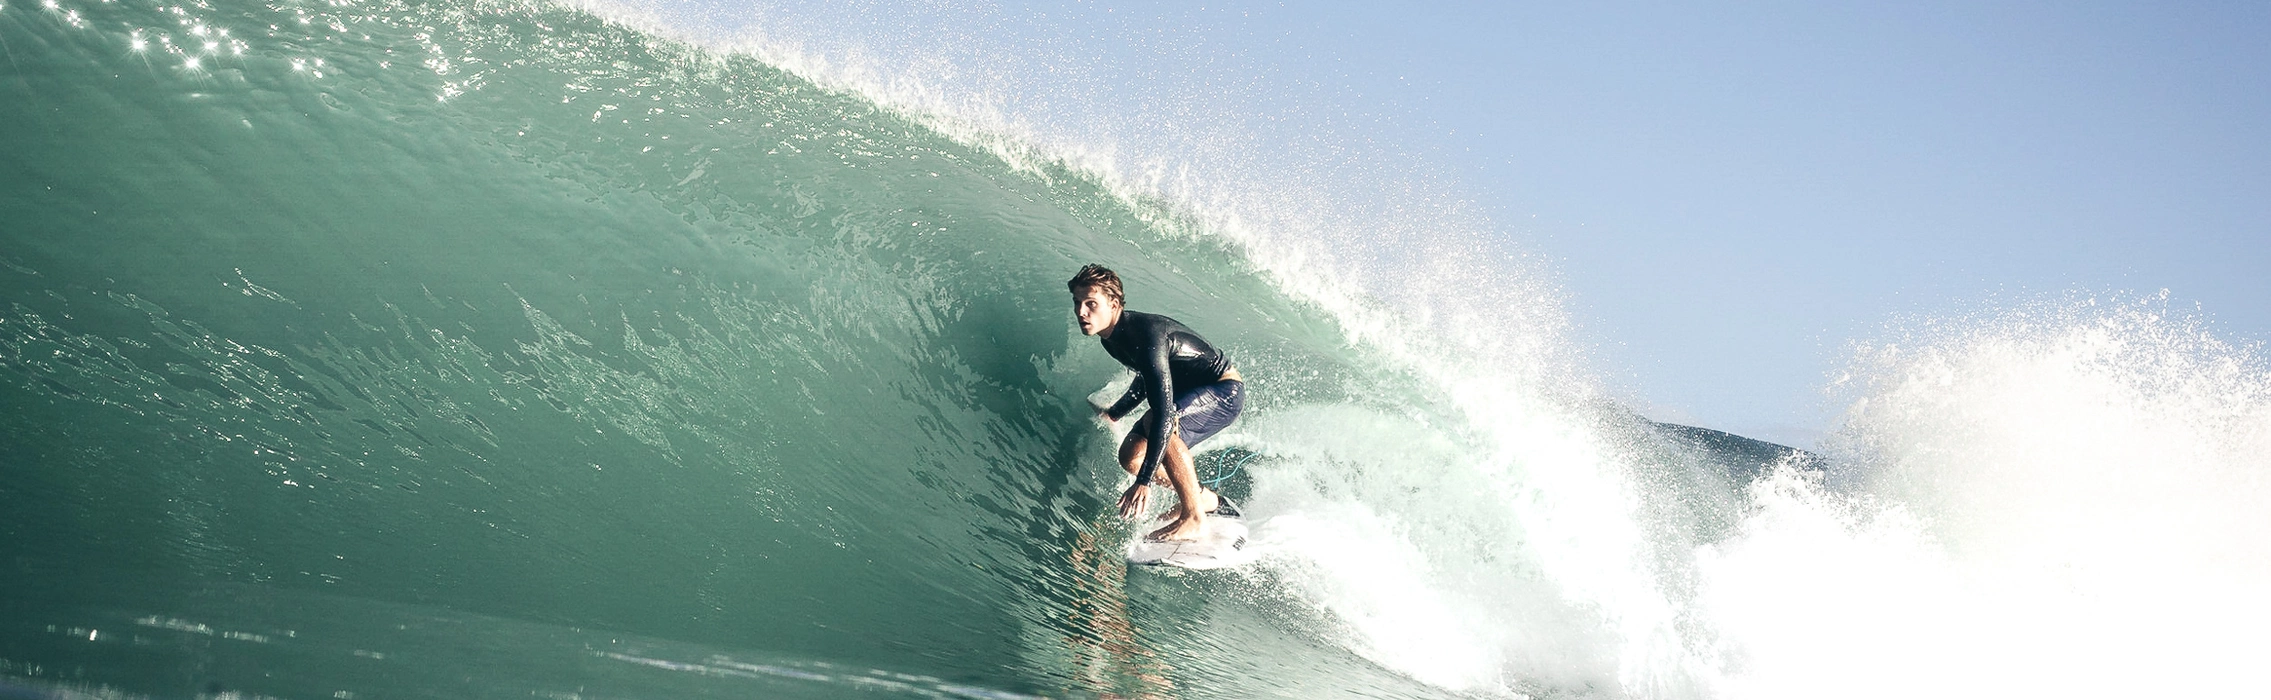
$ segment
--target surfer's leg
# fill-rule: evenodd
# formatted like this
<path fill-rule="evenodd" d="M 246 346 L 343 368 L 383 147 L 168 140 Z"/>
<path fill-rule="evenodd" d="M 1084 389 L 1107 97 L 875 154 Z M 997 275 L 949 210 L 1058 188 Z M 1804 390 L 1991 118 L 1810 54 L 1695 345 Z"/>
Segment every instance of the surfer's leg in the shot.
<path fill-rule="evenodd" d="M 1174 521 L 1150 534 L 1151 539 L 1170 540 L 1196 539 L 1201 532 L 1207 511 L 1219 504 L 1218 499 L 1198 482 L 1193 463 L 1180 435 L 1171 435 L 1163 457 L 1166 469 L 1178 495 L 1178 504 Z"/>
<path fill-rule="evenodd" d="M 1184 482 L 1194 484 L 1198 491 L 1196 502 L 1200 513 L 1211 512 L 1220 505 L 1219 496 L 1195 477 L 1195 460 L 1180 433 L 1170 437 L 1168 451 L 1162 457 L 1162 468 L 1157 471 L 1161 474 L 1154 480 L 1164 480 L 1177 491 L 1179 507 L 1164 512 L 1157 518 L 1163 522 L 1180 517 L 1183 511 L 1181 504 L 1191 502 L 1191 498 L 1185 496 Z M 1179 470 L 1176 465 L 1179 461 L 1184 467 Z"/>
<path fill-rule="evenodd" d="M 1211 512 L 1220 506 L 1220 496 L 1204 484 L 1196 481 L 1191 448 L 1221 431 L 1233 422 L 1242 411 L 1244 382 L 1237 380 L 1225 380 L 1189 390 L 1178 397 L 1180 421 L 1177 433 L 1170 438 L 1169 448 L 1164 458 L 1167 468 L 1161 470 L 1170 481 L 1176 484 L 1179 495 L 1183 494 L 1182 481 L 1195 482 L 1198 493 L 1196 498 L 1183 498 L 1184 503 L 1195 503 L 1199 513 Z M 1171 511 L 1161 516 L 1162 520 L 1180 515 L 1180 511 Z M 1183 466 L 1179 471 L 1176 467 L 1178 460 Z M 1140 459 L 1140 449 L 1135 455 Z"/>
<path fill-rule="evenodd" d="M 1149 432 L 1146 424 L 1139 422 L 1124 439 L 1119 451 L 1119 460 L 1124 469 L 1132 476 L 1139 472 L 1148 446 L 1148 439 L 1145 437 Z M 1152 482 L 1157 485 L 1169 478 L 1167 470 L 1156 470 Z"/>
<path fill-rule="evenodd" d="M 1192 458 L 1180 435 L 1170 436 L 1166 452 L 1162 456 L 1162 468 L 1155 470 L 1152 485 L 1170 484 L 1177 490 L 1179 506 L 1160 515 L 1161 520 L 1180 516 L 1185 506 L 1193 500 L 1186 492 L 1184 484 L 1189 483 L 1200 491 L 1197 497 L 1198 512 L 1203 514 L 1219 506 L 1219 496 L 1197 482 Z M 1131 476 L 1139 473 L 1148 445 L 1148 415 L 1137 423 L 1123 441 L 1118 456 L 1123 467 Z"/>

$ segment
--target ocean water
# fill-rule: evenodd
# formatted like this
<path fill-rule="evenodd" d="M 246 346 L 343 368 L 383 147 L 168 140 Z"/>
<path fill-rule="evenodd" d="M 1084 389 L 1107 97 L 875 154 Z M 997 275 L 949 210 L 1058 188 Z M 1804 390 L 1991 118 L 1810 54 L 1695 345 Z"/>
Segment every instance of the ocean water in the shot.
<path fill-rule="evenodd" d="M 2052 302 L 1939 323 L 1863 346 L 1834 390 L 1850 408 L 1817 455 L 1649 422 L 1605 398 L 1570 342 L 1550 283 L 1491 275 L 1495 306 L 1478 312 L 1469 291 L 1497 263 L 1455 253 L 1408 256 L 1394 285 L 1350 283 L 1346 256 L 1210 215 L 1204 206 L 1033 145 L 744 54 L 703 49 L 573 8 L 525 2 L 9 0 L 0 15 L 0 678 L 8 697 L 1593 697 L 2234 696 L 2265 689 L 2246 664 L 2266 653 L 2271 377 L 2260 357 L 2150 297 Z M 1174 314 L 1232 353 L 1254 390 L 1248 414 L 1201 457 L 1255 520 L 1256 565 L 1226 573 L 1129 570 L 1119 556 L 1132 528 L 1113 517 L 1115 432 L 1086 409 L 1126 377 L 1070 323 L 1062 280 L 1084 262 L 1106 262 L 1128 279 L 1131 307 Z"/>

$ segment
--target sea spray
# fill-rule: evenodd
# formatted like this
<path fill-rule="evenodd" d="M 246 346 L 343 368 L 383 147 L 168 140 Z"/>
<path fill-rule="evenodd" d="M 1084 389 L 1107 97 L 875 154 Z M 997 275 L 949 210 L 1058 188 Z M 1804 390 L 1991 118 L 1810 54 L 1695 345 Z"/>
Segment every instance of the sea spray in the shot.
<path fill-rule="evenodd" d="M 2271 617 L 2259 593 L 2271 584 L 2271 528 L 2261 516 L 2271 504 L 2271 381 L 2259 349 L 2222 342 L 2199 317 L 2171 310 L 2164 298 L 2116 297 L 2108 301 L 2043 302 L 1960 322 L 1942 322 L 1894 341 L 1864 346 L 1843 386 L 1854 397 L 1832 445 L 1840 465 L 1827 484 L 1786 469 L 1755 486 L 1756 504 L 1739 537 L 1708 548 L 1700 606 L 1719 634 L 1726 695 L 1733 697 L 2135 697 L 2228 697 L 2261 694 L 2265 683 L 2244 668 L 2268 651 L 2258 631 Z"/>

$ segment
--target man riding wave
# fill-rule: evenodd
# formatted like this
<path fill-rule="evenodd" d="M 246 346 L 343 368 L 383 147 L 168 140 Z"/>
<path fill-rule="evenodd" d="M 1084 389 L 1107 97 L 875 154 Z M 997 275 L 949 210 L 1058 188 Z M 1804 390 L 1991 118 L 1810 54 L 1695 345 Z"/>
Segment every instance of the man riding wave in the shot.
<path fill-rule="evenodd" d="M 1207 513 L 1223 506 L 1220 496 L 1198 482 L 1188 450 L 1227 427 L 1241 413 L 1245 391 L 1242 379 L 1227 357 L 1186 326 L 1166 316 L 1125 310 L 1121 281 L 1112 270 L 1089 263 L 1067 282 L 1082 334 L 1098 336 L 1106 352 L 1139 375 L 1122 398 L 1098 415 L 1114 423 L 1145 401 L 1152 407 L 1121 444 L 1118 460 L 1136 479 L 1118 501 L 1121 515 L 1132 518 L 1143 512 L 1148 501 L 1148 486 L 1157 482 L 1159 464 L 1166 463 L 1165 479 L 1174 487 L 1179 500 L 1173 522 L 1149 534 L 1152 540 L 1192 540 L 1201 534 Z"/>

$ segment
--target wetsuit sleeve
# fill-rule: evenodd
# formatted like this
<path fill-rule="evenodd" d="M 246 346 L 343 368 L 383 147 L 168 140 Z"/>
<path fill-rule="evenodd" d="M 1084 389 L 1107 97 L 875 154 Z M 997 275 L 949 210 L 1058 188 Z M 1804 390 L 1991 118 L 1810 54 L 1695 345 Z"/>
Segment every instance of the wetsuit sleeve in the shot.
<path fill-rule="evenodd" d="M 1149 484 L 1162 457 L 1169 437 L 1178 426 L 1177 407 L 1173 399 L 1172 375 L 1169 364 L 1169 344 L 1166 338 L 1156 338 L 1151 342 L 1149 367 L 1138 381 L 1149 389 L 1152 417 L 1144 461 L 1135 482 L 1144 486 Z"/>
<path fill-rule="evenodd" d="M 1145 394 L 1145 379 L 1139 375 L 1130 385 L 1121 398 L 1105 411 L 1107 415 L 1112 421 L 1117 421 L 1124 417 L 1136 407 L 1142 400 Z"/>

